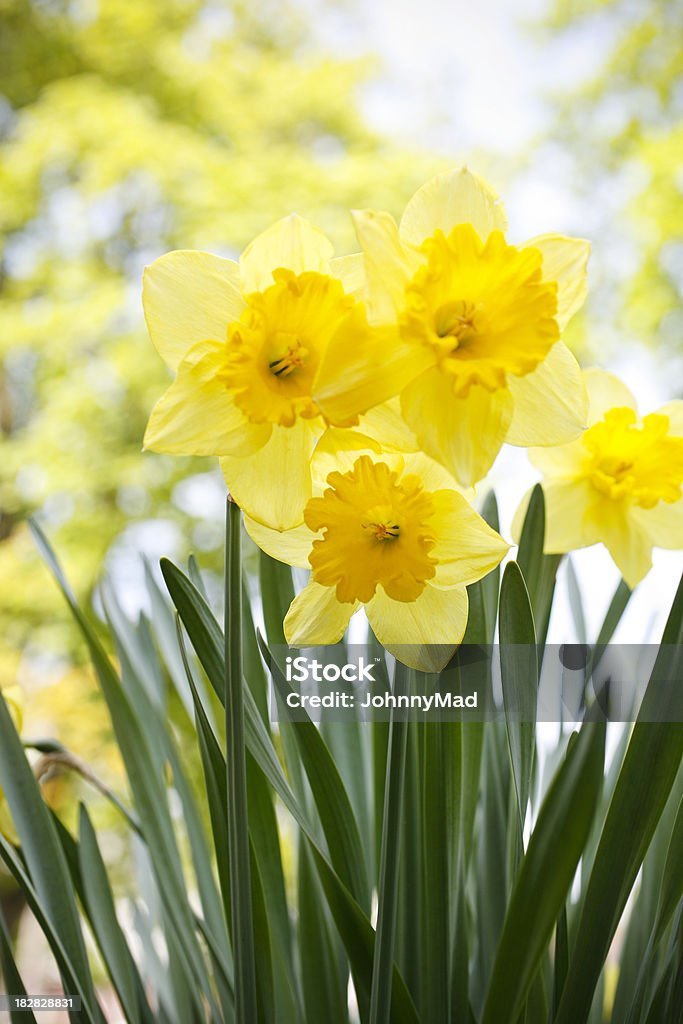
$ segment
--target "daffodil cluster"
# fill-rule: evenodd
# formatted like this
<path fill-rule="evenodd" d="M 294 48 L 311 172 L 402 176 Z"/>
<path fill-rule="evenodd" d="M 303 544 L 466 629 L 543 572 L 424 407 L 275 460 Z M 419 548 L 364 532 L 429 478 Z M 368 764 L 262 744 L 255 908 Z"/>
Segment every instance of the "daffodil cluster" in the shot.
<path fill-rule="evenodd" d="M 0 690 L 2 697 L 5 701 L 17 731 L 21 730 L 23 718 L 23 696 L 19 687 L 13 686 Z M 3 791 L 0 785 L 0 834 L 17 846 L 19 841 Z"/>
<path fill-rule="evenodd" d="M 231 495 L 244 511 L 246 526 L 256 543 L 276 558 L 310 570 L 310 583 L 295 599 L 284 622 L 288 642 L 299 645 L 336 642 L 354 611 L 362 605 L 378 638 L 412 664 L 431 669 L 447 662 L 467 623 L 467 587 L 497 566 L 509 547 L 472 508 L 464 494 L 488 473 L 503 443 L 532 448 L 534 462 L 547 473 L 548 549 L 560 551 L 604 539 L 630 583 L 647 571 L 651 543 L 681 546 L 681 416 L 672 406 L 637 424 L 631 396 L 619 396 L 612 413 L 595 396 L 599 376 L 584 376 L 562 338 L 563 329 L 585 299 L 588 242 L 550 233 L 518 244 L 508 239 L 503 205 L 489 185 L 464 167 L 435 177 L 411 197 L 399 225 L 384 212 L 363 211 L 353 214 L 361 252 L 337 258 L 324 234 L 296 215 L 278 222 L 251 243 L 237 262 L 194 251 L 170 252 L 145 270 L 144 307 L 151 338 L 176 377 L 154 408 L 145 434 L 145 448 L 176 454 L 218 456 Z"/>

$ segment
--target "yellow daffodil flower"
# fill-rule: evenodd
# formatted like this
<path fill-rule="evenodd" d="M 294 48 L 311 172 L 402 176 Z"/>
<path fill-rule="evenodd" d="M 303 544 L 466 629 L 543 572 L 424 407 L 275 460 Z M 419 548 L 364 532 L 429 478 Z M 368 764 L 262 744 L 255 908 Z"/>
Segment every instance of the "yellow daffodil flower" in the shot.
<path fill-rule="evenodd" d="M 600 542 L 604 543 L 631 589 L 650 571 L 652 548 L 683 549 L 683 401 L 673 401 L 640 420 L 633 395 L 617 377 L 596 368 L 583 372 L 589 396 L 589 426 L 580 439 L 554 449 L 530 449 L 532 463 L 541 471 L 547 511 L 545 549 L 548 553 L 563 553 Z M 517 515 L 513 532 L 519 533 L 525 506 L 524 502 Z"/>
<path fill-rule="evenodd" d="M 553 445 L 574 439 L 585 425 L 585 394 L 578 364 L 560 338 L 561 331 L 585 298 L 589 243 L 550 233 L 516 246 L 505 239 L 506 221 L 503 207 L 490 186 L 465 168 L 439 175 L 422 187 L 408 203 L 399 228 L 388 214 L 369 211 L 355 212 L 356 231 L 365 257 L 370 323 L 395 326 L 392 343 L 387 346 L 385 334 L 373 335 L 361 351 L 348 346 L 338 364 L 337 392 L 320 391 L 319 404 L 327 416 L 341 415 L 371 395 L 377 403 L 400 391 L 402 412 L 426 453 L 446 466 L 461 484 L 470 486 L 487 473 L 504 441 L 514 445 Z"/>
<path fill-rule="evenodd" d="M 17 686 L 2 689 L 2 696 L 6 702 L 17 731 L 21 730 L 23 718 L 23 703 L 21 690 Z M 0 833 L 11 842 L 18 846 L 19 841 L 1 785 L 0 787 Z"/>
<path fill-rule="evenodd" d="M 283 219 L 255 239 L 236 262 L 201 252 L 181 251 L 167 253 L 144 271 L 143 303 L 151 339 L 177 377 L 154 408 L 144 437 L 145 448 L 176 454 L 222 456 L 221 465 L 232 497 L 254 518 L 278 530 L 301 523 L 304 507 L 311 494 L 310 458 L 317 440 L 330 425 L 347 427 L 375 402 L 355 404 L 341 413 L 322 413 L 316 392 L 337 394 L 336 353 L 350 344 L 360 346 L 368 327 L 364 306 L 354 298 L 364 282 L 362 255 L 333 259 L 332 246 L 322 233 L 297 215 Z"/>
<path fill-rule="evenodd" d="M 314 461 L 316 493 L 306 505 L 303 524 L 292 530 L 279 533 L 246 518 L 246 528 L 259 547 L 279 560 L 312 570 L 310 582 L 291 604 L 284 623 L 286 642 L 297 647 L 339 642 L 353 613 L 362 606 L 379 641 L 401 661 L 425 671 L 439 671 L 448 661 L 464 635 L 468 614 L 467 584 L 475 582 L 499 564 L 509 547 L 468 504 L 445 469 L 422 453 L 404 454 L 381 452 L 372 440 L 355 435 L 356 450 L 334 450 L 331 438 L 324 439 Z"/>

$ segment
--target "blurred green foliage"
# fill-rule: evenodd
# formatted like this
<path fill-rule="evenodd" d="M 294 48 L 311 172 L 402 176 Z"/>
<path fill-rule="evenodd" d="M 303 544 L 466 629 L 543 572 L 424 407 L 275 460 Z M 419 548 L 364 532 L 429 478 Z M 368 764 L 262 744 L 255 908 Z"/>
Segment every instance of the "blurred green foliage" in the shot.
<path fill-rule="evenodd" d="M 574 164 L 576 186 L 589 205 L 603 205 L 607 232 L 616 239 L 611 257 L 602 262 L 610 278 L 602 291 L 595 289 L 591 312 L 596 318 L 609 317 L 624 337 L 661 347 L 667 355 L 683 351 L 683 59 L 683 5 L 677 0 L 642 0 L 637 4 L 624 0 L 554 0 L 544 25 L 560 43 L 564 42 L 569 59 L 585 50 L 596 53 L 591 74 L 560 97 L 558 134 Z M 614 283 L 620 279 L 622 285 L 617 295 Z"/>
<path fill-rule="evenodd" d="M 2 453 L 0 471 L 0 614 L 4 623 L 0 670 L 8 683 L 26 646 L 67 651 L 70 641 L 55 593 L 45 585 L 22 521 L 26 514 L 38 509 L 81 596 L 93 586 L 114 538 L 132 523 L 169 518 L 180 525 L 179 540 L 210 552 L 222 544 L 222 530 L 193 532 L 192 509 L 180 509 L 174 489 L 181 479 L 210 469 L 209 463 L 141 453 L 141 439 L 150 408 L 165 386 L 166 371 L 146 335 L 140 301 L 142 267 L 171 248 L 201 248 L 232 256 L 273 220 L 295 209 L 320 224 L 344 252 L 354 248 L 347 208 L 373 205 L 398 210 L 436 162 L 399 151 L 369 131 L 358 114 L 357 92 L 373 64 L 319 53 L 309 27 L 296 11 L 276 2 L 157 0 L 0 0 L 0 236 L 0 420 Z"/>

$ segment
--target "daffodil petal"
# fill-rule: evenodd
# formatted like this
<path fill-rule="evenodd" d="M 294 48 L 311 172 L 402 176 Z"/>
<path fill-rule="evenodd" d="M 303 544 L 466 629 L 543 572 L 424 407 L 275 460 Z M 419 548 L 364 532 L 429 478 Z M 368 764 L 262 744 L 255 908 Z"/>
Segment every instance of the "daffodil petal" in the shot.
<path fill-rule="evenodd" d="M 400 400 L 397 396 L 388 401 L 374 407 L 360 417 L 358 427 L 359 431 L 378 441 L 382 448 L 395 450 L 403 452 L 417 452 L 419 445 L 415 433 L 410 429 L 401 413 Z"/>
<path fill-rule="evenodd" d="M 652 563 L 652 541 L 636 515 L 626 514 L 620 506 L 605 502 L 595 516 L 594 525 L 600 532 L 600 540 L 605 544 L 628 586 L 632 589 L 639 583 L 650 570 Z"/>
<path fill-rule="evenodd" d="M 563 445 L 543 447 L 529 447 L 528 454 L 531 462 L 543 475 L 549 478 L 574 479 L 582 474 L 587 452 L 583 441 L 581 437 L 573 441 Z"/>
<path fill-rule="evenodd" d="M 253 454 L 245 458 L 225 457 L 219 461 L 230 493 L 239 506 L 253 519 L 276 530 L 288 530 L 302 523 L 304 508 L 312 493 L 311 468 L 311 457 L 320 428 L 318 423 L 299 419 L 292 428 L 274 425 L 268 442 Z"/>
<path fill-rule="evenodd" d="M 523 447 L 560 445 L 576 439 L 587 425 L 587 393 L 580 367 L 569 349 L 561 342 L 557 342 L 550 351 L 545 360 L 530 373 L 522 377 L 508 376 L 508 385 L 514 400 L 514 412 L 506 438 L 507 443 Z"/>
<path fill-rule="evenodd" d="M 145 268 L 143 279 L 143 303 L 146 321 L 152 341 L 167 364 L 175 370 L 190 348 L 199 342 L 211 339 L 222 341 L 226 338 L 228 324 L 240 318 L 245 305 L 240 288 L 240 277 L 237 263 L 201 251 L 180 250 L 167 253 Z"/>
<path fill-rule="evenodd" d="M 358 603 L 342 603 L 337 600 L 335 588 L 323 586 L 311 580 L 292 602 L 284 620 L 284 632 L 288 645 L 298 647 L 333 644 L 338 642 L 343 636 L 351 616 L 358 609 Z"/>
<path fill-rule="evenodd" d="M 310 569 L 308 557 L 313 542 L 317 536 L 303 523 L 289 530 L 279 531 L 270 528 L 245 515 L 244 520 L 246 531 L 258 547 L 272 558 L 292 566 Z"/>
<path fill-rule="evenodd" d="M 607 411 L 616 407 L 627 407 L 636 410 L 637 406 L 636 401 L 632 393 L 618 377 L 604 370 L 597 368 L 589 368 L 584 371 L 584 380 L 587 388 L 589 404 L 588 413 L 588 426 L 602 420 Z"/>
<path fill-rule="evenodd" d="M 314 492 L 318 495 L 326 488 L 328 475 L 334 471 L 343 473 L 351 471 L 360 455 L 365 454 L 375 461 L 383 461 L 399 472 L 403 470 L 403 457 L 397 453 L 383 453 L 381 445 L 372 438 L 353 430 L 343 430 L 329 428 L 317 444 L 312 459 L 312 472 Z"/>
<path fill-rule="evenodd" d="M 630 513 L 640 528 L 648 537 L 653 546 L 671 550 L 683 550 L 683 499 L 671 503 L 660 501 L 653 509 L 646 509 L 635 506 Z"/>
<path fill-rule="evenodd" d="M 271 428 L 268 424 L 255 425 L 249 422 L 235 403 L 218 374 L 224 362 L 225 343 L 203 342 L 193 348 L 179 366 L 176 379 L 154 406 L 144 437 L 144 448 L 169 454 L 206 456 L 232 453 L 243 456 L 248 455 L 264 445 L 270 436 Z"/>
<path fill-rule="evenodd" d="M 456 398 L 453 393 L 451 380 L 448 374 L 437 369 L 431 369 L 412 382 L 401 394 L 401 411 L 427 454 L 443 464 L 462 485 L 468 486 L 483 478 L 492 465 L 509 429 L 515 403 L 508 389 L 491 392 L 479 386 L 472 386 L 467 397 Z"/>
<path fill-rule="evenodd" d="M 372 323 L 392 323 L 405 305 L 405 287 L 422 261 L 419 255 L 402 244 L 397 225 L 388 213 L 365 210 L 352 213 L 358 240 L 364 252 L 368 291 L 368 312 Z"/>
<path fill-rule="evenodd" d="M 379 586 L 374 597 L 365 607 L 368 619 L 377 639 L 401 662 L 419 670 L 429 672 L 438 672 L 449 662 L 464 634 L 468 615 L 468 596 L 464 586 L 443 590 L 427 585 L 416 601 L 404 602 L 393 600 Z"/>
<path fill-rule="evenodd" d="M 535 248 L 541 251 L 543 259 L 543 280 L 557 281 L 558 287 L 558 309 L 556 318 L 562 330 L 584 302 L 587 292 L 587 265 L 591 247 L 589 241 L 555 234 L 546 234 L 532 239 L 526 243 L 525 248 Z"/>
<path fill-rule="evenodd" d="M 545 552 L 558 554 L 567 552 L 597 543 L 601 539 L 599 530 L 596 525 L 596 518 L 591 515 L 591 510 L 595 507 L 596 493 L 586 479 L 573 481 L 549 481 L 543 483 L 546 514 L 545 518 L 546 528 L 544 547 Z M 530 490 L 521 503 L 513 519 L 512 536 L 518 544 L 531 492 Z"/>
<path fill-rule="evenodd" d="M 357 298 L 364 297 L 367 285 L 365 269 L 365 259 L 363 253 L 356 253 L 341 257 L 336 257 L 330 261 L 329 267 L 330 275 L 341 281 L 346 295 L 352 295 Z"/>
<path fill-rule="evenodd" d="M 472 225 L 483 242 L 493 230 L 506 231 L 507 223 L 504 208 L 496 193 L 485 180 L 463 167 L 442 173 L 434 177 L 419 189 L 408 202 L 400 224 L 400 235 L 403 240 L 418 246 L 440 228 L 447 236 L 457 224 L 468 223 Z"/>
<path fill-rule="evenodd" d="M 683 436 L 683 400 L 673 400 L 657 410 L 658 414 L 669 417 L 670 424 L 668 434 L 675 436 Z"/>
<path fill-rule="evenodd" d="M 431 495 L 435 510 L 433 524 L 437 540 L 429 555 L 436 561 L 436 575 L 431 582 L 434 587 L 445 588 L 472 583 L 480 579 L 499 564 L 509 549 L 509 545 L 482 519 L 462 496 L 453 490 L 439 490 Z"/>
<path fill-rule="evenodd" d="M 413 378 L 434 362 L 427 347 L 402 341 L 396 328 L 392 326 L 370 327 L 365 319 L 364 310 L 355 309 L 343 322 L 330 341 L 322 357 L 314 385 L 314 398 L 321 411 L 330 422 L 345 426 L 358 415 L 398 394 Z"/>
<path fill-rule="evenodd" d="M 273 284 L 273 271 L 279 268 L 286 268 L 297 274 L 309 271 L 328 273 L 333 251 L 332 245 L 323 233 L 309 222 L 295 213 L 278 221 L 254 239 L 240 256 L 240 269 L 243 292 L 248 293 L 264 290 Z"/>
<path fill-rule="evenodd" d="M 405 453 L 403 460 L 404 464 L 404 473 L 418 476 L 424 489 L 431 492 L 446 489 L 461 490 L 457 482 L 452 475 L 444 466 L 421 451 Z"/>

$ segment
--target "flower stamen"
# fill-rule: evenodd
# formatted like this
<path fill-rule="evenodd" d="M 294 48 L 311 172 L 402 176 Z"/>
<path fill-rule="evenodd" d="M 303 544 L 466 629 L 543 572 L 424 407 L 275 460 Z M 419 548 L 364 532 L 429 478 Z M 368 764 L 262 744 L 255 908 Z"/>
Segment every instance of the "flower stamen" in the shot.
<path fill-rule="evenodd" d="M 309 353 L 298 336 L 279 331 L 275 337 L 278 349 L 286 348 L 286 352 L 268 363 L 268 367 L 276 377 L 286 377 L 303 366 L 305 360 Z"/>
<path fill-rule="evenodd" d="M 391 540 L 398 538 L 400 534 L 400 528 L 398 524 L 389 524 L 382 522 L 370 522 L 362 524 L 364 529 L 372 531 L 376 539 L 380 541 Z"/>

